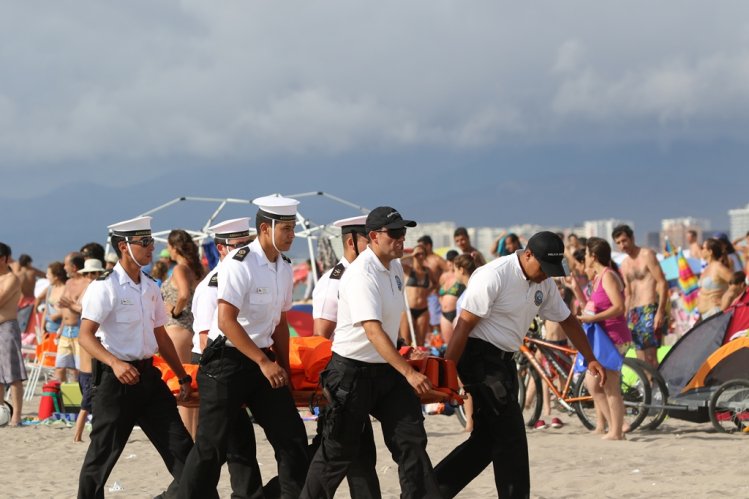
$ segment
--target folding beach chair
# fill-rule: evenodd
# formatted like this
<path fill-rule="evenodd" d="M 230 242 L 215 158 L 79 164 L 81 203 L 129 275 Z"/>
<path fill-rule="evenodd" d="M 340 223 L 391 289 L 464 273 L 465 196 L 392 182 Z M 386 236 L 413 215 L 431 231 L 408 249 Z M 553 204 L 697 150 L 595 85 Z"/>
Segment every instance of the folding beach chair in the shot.
<path fill-rule="evenodd" d="M 57 348 L 54 335 L 48 334 L 36 347 L 35 359 L 34 363 L 30 365 L 30 373 L 25 386 L 24 395 L 24 400 L 32 400 L 35 390 L 41 375 L 44 375 L 45 382 L 54 375 Z"/>

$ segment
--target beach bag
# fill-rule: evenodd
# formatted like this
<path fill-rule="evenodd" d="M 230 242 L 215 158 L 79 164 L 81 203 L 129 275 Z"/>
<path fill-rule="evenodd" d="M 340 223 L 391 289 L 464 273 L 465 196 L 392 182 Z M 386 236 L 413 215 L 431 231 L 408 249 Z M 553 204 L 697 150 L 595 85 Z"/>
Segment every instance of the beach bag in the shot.
<path fill-rule="evenodd" d="M 617 348 L 599 323 L 589 323 L 583 325 L 588 341 L 595 356 L 599 363 L 606 369 L 614 371 L 620 371 L 623 363 L 623 358 Z M 575 360 L 575 372 L 580 373 L 585 372 L 587 368 L 587 362 L 579 352 Z"/>

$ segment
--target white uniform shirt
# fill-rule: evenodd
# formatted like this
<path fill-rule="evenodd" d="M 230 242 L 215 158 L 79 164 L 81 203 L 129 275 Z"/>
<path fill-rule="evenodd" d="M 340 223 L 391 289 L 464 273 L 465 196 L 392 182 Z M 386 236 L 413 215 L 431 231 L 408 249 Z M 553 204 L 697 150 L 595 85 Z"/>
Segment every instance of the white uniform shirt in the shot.
<path fill-rule="evenodd" d="M 343 274 L 350 264 L 345 258 L 341 258 L 336 266 L 323 274 L 318 281 L 313 292 L 313 319 L 323 319 L 334 322 L 337 322 L 340 280 Z"/>
<path fill-rule="evenodd" d="M 193 296 L 191 311 L 194 317 L 193 324 L 194 335 L 192 352 L 201 354 L 200 343 L 200 331 L 208 331 L 211 327 L 214 316 L 217 309 L 217 280 L 218 264 L 201 281 L 196 287 Z"/>
<path fill-rule="evenodd" d="M 272 334 L 280 321 L 280 314 L 289 310 L 292 305 L 292 297 L 293 275 L 291 265 L 279 255 L 276 262 L 269 262 L 257 238 L 249 246 L 237 249 L 228 254 L 221 263 L 218 272 L 218 288 L 217 299 L 224 300 L 239 309 L 239 316 L 247 319 L 238 321 L 252 341 L 260 348 L 270 347 L 273 343 Z M 215 339 L 221 334 L 217 327 L 211 327 L 208 338 Z M 214 325 L 217 325 L 217 314 L 214 314 Z"/>
<path fill-rule="evenodd" d="M 538 284 L 527 279 L 520 265 L 519 252 L 492 261 L 478 268 L 470 278 L 462 303 L 463 309 L 481 318 L 468 336 L 486 341 L 504 351 L 514 352 L 518 350 L 534 317 L 538 314 L 544 319 L 559 322 L 569 317 L 570 311 L 561 298 L 555 283 L 549 278 Z"/>
<path fill-rule="evenodd" d="M 351 263 L 341 279 L 339 290 L 338 319 L 332 346 L 332 351 L 344 357 L 370 363 L 384 363 L 385 361 L 368 339 L 361 323 L 368 320 L 380 321 L 384 330 L 395 346 L 399 331 L 401 315 L 405 309 L 403 269 L 399 260 L 390 261 L 390 270 L 386 269 L 371 249 L 367 248 L 355 261 Z"/>
<path fill-rule="evenodd" d="M 131 361 L 152 357 L 158 350 L 154 329 L 165 325 L 168 318 L 165 306 L 157 283 L 144 273 L 141 277 L 140 284 L 136 284 L 127 274 L 118 261 L 112 273 L 102 280 L 98 279 L 89 284 L 83 296 L 81 317 L 95 322 L 100 325 L 96 335 L 107 350 L 120 360 Z"/>

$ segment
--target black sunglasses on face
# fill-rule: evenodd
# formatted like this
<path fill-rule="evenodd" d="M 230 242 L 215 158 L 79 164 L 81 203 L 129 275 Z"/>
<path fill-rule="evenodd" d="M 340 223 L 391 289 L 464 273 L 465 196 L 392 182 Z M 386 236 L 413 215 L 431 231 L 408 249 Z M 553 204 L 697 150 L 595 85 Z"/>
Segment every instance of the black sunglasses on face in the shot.
<path fill-rule="evenodd" d="M 152 237 L 145 237 L 139 240 L 134 240 L 130 239 L 129 238 L 128 243 L 132 245 L 138 245 L 144 247 L 144 248 L 149 246 L 153 244 L 154 242 L 154 238 Z"/>
<path fill-rule="evenodd" d="M 406 233 L 406 228 L 400 228 L 396 229 L 385 229 L 376 231 L 376 232 L 385 233 L 392 239 L 400 239 L 405 237 Z"/>

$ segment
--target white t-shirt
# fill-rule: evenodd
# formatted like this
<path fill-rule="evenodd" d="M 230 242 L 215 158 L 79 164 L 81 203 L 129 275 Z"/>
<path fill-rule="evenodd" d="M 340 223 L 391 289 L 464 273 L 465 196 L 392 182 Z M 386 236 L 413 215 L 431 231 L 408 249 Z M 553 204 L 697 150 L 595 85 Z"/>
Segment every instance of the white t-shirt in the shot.
<path fill-rule="evenodd" d="M 350 264 L 345 258 L 341 258 L 337 265 L 322 275 L 314 289 L 313 294 L 313 319 L 323 319 L 337 323 L 337 318 L 340 280 L 343 274 Z"/>
<path fill-rule="evenodd" d="M 471 332 L 470 337 L 485 340 L 503 351 L 514 352 L 518 350 L 534 317 L 539 314 L 543 319 L 560 322 L 569 317 L 570 311 L 561 298 L 556 285 L 550 277 L 538 284 L 527 279 L 520 265 L 519 257 L 520 252 L 496 259 L 478 268 L 471 277 L 463 296 L 461 308 L 481 318 Z"/>
<path fill-rule="evenodd" d="M 334 333 L 332 351 L 344 357 L 370 363 L 386 363 L 367 337 L 361 323 L 370 320 L 379 321 L 392 343 L 396 345 L 400 324 L 401 315 L 405 309 L 403 269 L 399 260 L 390 261 L 390 268 L 387 270 L 371 249 L 367 248 L 349 266 L 340 281 L 337 326 Z"/>
<path fill-rule="evenodd" d="M 291 265 L 279 255 L 276 262 L 269 262 L 257 238 L 249 246 L 237 249 L 228 254 L 220 264 L 218 272 L 218 288 L 217 299 L 225 301 L 239 309 L 239 316 L 248 319 L 239 321 L 252 341 L 260 348 L 270 347 L 273 343 L 272 334 L 280 321 L 281 313 L 289 310 L 292 305 L 292 297 L 293 275 Z M 217 327 L 212 326 L 208 338 L 215 339 L 221 334 Z M 214 314 L 213 324 L 217 324 L 217 314 Z"/>
<path fill-rule="evenodd" d="M 136 284 L 127 274 L 118 261 L 113 269 L 112 273 L 89 284 L 82 298 L 82 318 L 96 322 L 100 325 L 96 335 L 107 350 L 120 360 L 128 361 L 145 359 L 153 356 L 159 350 L 153 329 L 165 325 L 168 318 L 165 306 L 158 285 L 145 273 L 141 274 L 140 284 Z"/>

